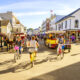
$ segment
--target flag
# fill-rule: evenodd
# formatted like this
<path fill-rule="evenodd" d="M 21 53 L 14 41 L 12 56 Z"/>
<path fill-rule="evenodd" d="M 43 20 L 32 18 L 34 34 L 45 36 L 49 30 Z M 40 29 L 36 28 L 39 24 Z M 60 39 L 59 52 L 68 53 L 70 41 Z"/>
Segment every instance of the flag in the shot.
<path fill-rule="evenodd" d="M 54 10 L 50 10 L 51 14 L 53 11 Z"/>

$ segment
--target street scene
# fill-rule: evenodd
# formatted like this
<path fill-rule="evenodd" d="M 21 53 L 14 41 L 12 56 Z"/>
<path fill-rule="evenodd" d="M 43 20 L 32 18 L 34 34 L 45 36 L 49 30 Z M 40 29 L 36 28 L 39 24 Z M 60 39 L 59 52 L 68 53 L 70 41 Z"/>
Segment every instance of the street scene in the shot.
<path fill-rule="evenodd" d="M 70 0 L 65 1 L 61 0 L 62 1 L 54 0 L 29 0 L 14 0 L 2 0 L 4 1 L 0 1 L 0 80 L 80 80 L 80 74 L 79 76 L 80 70 L 80 7 L 79 0 L 74 0 L 68 1 Z M 74 6 L 73 3 L 78 5 L 76 5 Z"/>
<path fill-rule="evenodd" d="M 45 79 L 50 80 L 67 80 L 65 79 L 71 80 L 71 79 L 75 80 L 79 80 L 80 76 L 79 77 L 80 69 L 80 62 L 79 64 L 80 60 L 80 52 L 79 54 L 80 50 L 80 44 L 72 44 L 72 48 L 70 53 L 69 54 L 67 50 L 66 49 L 64 56 L 65 57 L 61 60 L 57 60 L 56 50 L 52 49 L 49 49 L 47 48 L 43 45 L 42 44 L 40 49 L 39 50 L 39 54 L 38 52 L 37 57 L 35 63 L 35 65 L 32 69 L 30 63 L 29 54 L 26 52 L 22 53 L 22 57 L 21 55 L 22 58 L 15 63 L 14 62 L 14 53 L 0 52 L 0 79 L 3 80 L 47 80 Z M 76 52 L 77 51 L 79 52 Z M 73 76 L 74 75 L 76 76 Z"/>

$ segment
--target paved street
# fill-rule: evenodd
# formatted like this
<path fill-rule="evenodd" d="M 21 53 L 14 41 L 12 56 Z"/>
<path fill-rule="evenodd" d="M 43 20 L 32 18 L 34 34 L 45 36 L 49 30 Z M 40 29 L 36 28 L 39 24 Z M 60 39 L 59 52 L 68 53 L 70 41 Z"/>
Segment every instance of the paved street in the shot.
<path fill-rule="evenodd" d="M 42 45 L 40 45 L 39 52 L 37 55 L 37 59 L 36 60 L 35 65 L 32 69 L 30 65 L 29 55 L 26 50 L 22 55 L 22 56 L 21 60 L 17 60 L 17 61 L 15 64 L 13 60 L 14 54 L 15 53 L 0 52 L 0 80 L 80 80 L 80 44 L 72 44 L 72 49 L 70 53 L 67 53 L 67 49 L 65 52 L 64 59 L 59 61 L 56 58 L 56 50 L 54 49 L 49 49 Z"/>

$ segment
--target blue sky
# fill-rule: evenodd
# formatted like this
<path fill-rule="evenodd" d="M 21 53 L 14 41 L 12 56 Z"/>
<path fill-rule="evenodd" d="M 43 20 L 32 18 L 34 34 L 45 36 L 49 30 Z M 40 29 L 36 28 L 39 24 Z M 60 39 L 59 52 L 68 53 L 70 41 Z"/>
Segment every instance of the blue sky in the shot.
<path fill-rule="evenodd" d="M 64 15 L 68 14 L 73 11 L 77 9 L 78 8 L 80 8 L 80 0 L 0 0 L 0 12 L 13 11 L 16 15 L 22 24 L 23 24 L 28 28 L 33 27 L 31 28 L 36 28 L 40 26 L 41 26 L 41 24 L 46 18 L 50 16 L 50 10 L 53 10 L 53 13 L 60 14 L 60 15 Z"/>

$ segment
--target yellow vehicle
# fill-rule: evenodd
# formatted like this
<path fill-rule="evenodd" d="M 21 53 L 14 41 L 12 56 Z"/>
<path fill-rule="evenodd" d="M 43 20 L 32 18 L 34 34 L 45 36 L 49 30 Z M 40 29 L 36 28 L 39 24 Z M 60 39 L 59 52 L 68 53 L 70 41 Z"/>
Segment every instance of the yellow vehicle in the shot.
<path fill-rule="evenodd" d="M 63 32 L 59 31 L 48 31 L 50 32 L 46 32 L 47 40 L 46 38 L 45 45 L 48 46 L 50 48 L 57 48 L 58 44 L 58 40 L 56 36 L 57 35 Z"/>
<path fill-rule="evenodd" d="M 48 46 L 50 48 L 56 48 L 58 44 L 58 40 L 56 38 L 50 37 L 51 38 L 47 38 L 45 42 L 46 46 Z"/>

